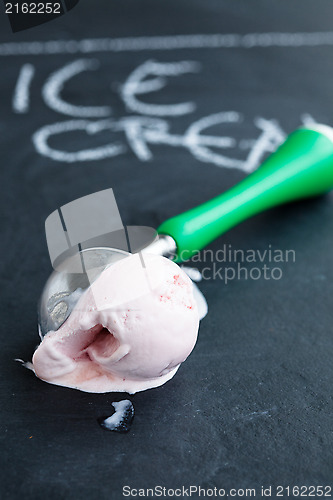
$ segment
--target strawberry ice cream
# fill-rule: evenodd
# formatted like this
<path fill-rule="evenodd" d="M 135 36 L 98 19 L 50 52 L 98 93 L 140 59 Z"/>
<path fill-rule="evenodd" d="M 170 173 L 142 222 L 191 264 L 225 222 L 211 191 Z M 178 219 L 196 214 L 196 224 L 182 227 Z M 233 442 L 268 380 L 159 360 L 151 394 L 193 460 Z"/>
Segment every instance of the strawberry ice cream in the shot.
<path fill-rule="evenodd" d="M 199 320 L 197 307 L 193 294 L 193 288 L 191 280 L 175 263 L 161 256 L 142 254 L 134 254 L 119 261 L 103 271 L 81 297 L 67 320 L 58 330 L 48 332 L 35 352 L 32 361 L 35 374 L 44 381 L 54 384 L 78 389 L 83 391 L 100 393 L 115 391 L 133 393 L 162 385 L 174 376 L 180 365 L 191 352 L 196 342 Z"/>

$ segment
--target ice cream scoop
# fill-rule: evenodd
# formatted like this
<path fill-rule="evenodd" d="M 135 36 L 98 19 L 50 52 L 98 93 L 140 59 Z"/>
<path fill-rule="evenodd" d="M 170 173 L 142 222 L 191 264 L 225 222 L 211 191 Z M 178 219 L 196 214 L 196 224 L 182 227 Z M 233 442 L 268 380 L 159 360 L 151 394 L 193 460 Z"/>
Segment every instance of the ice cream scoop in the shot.
<path fill-rule="evenodd" d="M 35 373 L 40 378 L 51 383 L 91 392 L 101 392 L 122 391 L 133 393 L 161 385 L 171 378 L 193 349 L 196 341 L 199 323 L 199 318 L 191 280 L 175 263 L 163 257 L 149 254 L 142 255 L 134 254 L 120 260 L 105 269 L 81 296 L 67 320 L 58 330 L 48 332 L 37 349 L 32 360 Z"/>
<path fill-rule="evenodd" d="M 39 322 L 41 335 L 47 334 L 33 359 L 36 374 L 47 381 L 98 392 L 106 390 L 126 390 L 130 392 L 160 385 L 173 376 L 179 365 L 189 353 L 194 346 L 198 318 L 189 280 L 185 278 L 175 263 L 147 257 L 158 277 L 165 274 L 159 274 L 157 263 L 163 262 L 162 268 L 175 276 L 177 268 L 185 287 L 188 300 L 184 302 L 181 294 L 172 293 L 173 298 L 180 301 L 176 309 L 170 309 L 171 304 L 163 300 L 169 295 L 161 281 L 151 296 L 139 299 L 133 304 L 144 312 L 146 320 L 136 324 L 133 344 L 129 344 L 126 337 L 119 333 L 119 338 L 125 339 L 120 347 L 117 343 L 118 339 L 111 319 L 104 316 L 103 310 L 91 310 L 91 291 L 96 283 L 95 290 L 107 276 L 118 283 L 127 283 L 127 288 L 123 288 L 121 297 L 124 304 L 129 300 L 131 317 L 132 313 L 131 289 L 136 290 L 135 281 L 127 282 L 126 262 L 139 262 L 137 257 L 129 258 L 111 249 L 94 248 L 87 251 L 86 258 L 102 262 L 93 265 L 96 280 L 91 287 L 86 283 L 82 287 L 73 274 L 54 272 L 43 291 L 40 307 Z M 323 125 L 314 125 L 294 131 L 273 155 L 269 157 L 260 168 L 225 193 L 199 206 L 166 221 L 158 228 L 159 238 L 147 247 L 142 253 L 170 256 L 174 255 L 176 263 L 186 260 L 233 226 L 262 211 L 280 204 L 325 193 L 333 188 L 333 129 Z M 98 387 L 95 383 L 93 375 L 85 377 L 80 367 L 95 366 L 100 376 Z M 72 292 L 77 293 L 80 287 L 87 290 L 76 305 L 66 322 L 64 323 L 77 299 Z M 101 355 L 106 341 L 104 328 L 108 328 L 110 345 L 106 350 L 107 356 Z M 171 342 L 169 348 L 159 336 L 160 331 L 166 332 L 166 328 Z M 163 288 L 162 301 L 155 300 L 155 291 Z M 115 307 L 112 285 L 107 300 Z M 156 338 L 144 342 L 144 331 Z M 51 365 L 56 369 L 51 376 L 46 373 Z M 174 282 L 169 291 L 178 289 Z M 141 343 L 146 356 L 140 354 Z M 184 344 L 179 341 L 179 335 L 184 337 Z M 125 346 L 133 346 L 127 353 Z M 175 348 L 179 348 L 179 355 L 175 354 Z M 73 346 L 68 338 L 75 339 Z M 87 356 L 92 363 L 87 366 Z M 109 361 L 119 357 L 115 363 Z M 145 330 L 145 321 L 149 327 Z M 154 369 L 150 371 L 150 362 Z"/>

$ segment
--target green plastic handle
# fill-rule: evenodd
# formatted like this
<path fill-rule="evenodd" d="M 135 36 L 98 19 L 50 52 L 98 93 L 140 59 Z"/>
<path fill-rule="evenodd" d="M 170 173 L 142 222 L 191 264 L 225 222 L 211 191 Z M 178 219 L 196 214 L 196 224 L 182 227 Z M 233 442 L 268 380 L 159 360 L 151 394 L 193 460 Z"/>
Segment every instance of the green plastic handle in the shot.
<path fill-rule="evenodd" d="M 222 234 L 241 222 L 258 213 L 278 205 L 298 199 L 316 196 L 326 192 L 333 188 L 333 129 L 324 125 L 315 125 L 310 128 L 301 128 L 292 133 L 282 145 L 253 173 L 232 188 L 218 196 L 188 211 L 171 218 L 161 224 L 157 230 L 159 234 L 169 235 L 175 240 L 177 247 L 176 262 L 187 260 Z"/>

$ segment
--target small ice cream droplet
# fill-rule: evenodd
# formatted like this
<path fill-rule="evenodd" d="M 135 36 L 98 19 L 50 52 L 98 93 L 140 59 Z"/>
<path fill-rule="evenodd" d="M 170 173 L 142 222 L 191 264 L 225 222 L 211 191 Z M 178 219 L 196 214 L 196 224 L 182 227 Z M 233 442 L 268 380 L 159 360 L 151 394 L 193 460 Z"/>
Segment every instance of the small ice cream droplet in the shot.
<path fill-rule="evenodd" d="M 134 417 L 134 408 L 132 403 L 128 400 L 123 400 L 119 402 L 113 402 L 112 405 L 115 410 L 114 414 L 107 418 L 103 417 L 97 420 L 103 429 L 113 431 L 120 433 L 125 433 L 129 431 Z"/>

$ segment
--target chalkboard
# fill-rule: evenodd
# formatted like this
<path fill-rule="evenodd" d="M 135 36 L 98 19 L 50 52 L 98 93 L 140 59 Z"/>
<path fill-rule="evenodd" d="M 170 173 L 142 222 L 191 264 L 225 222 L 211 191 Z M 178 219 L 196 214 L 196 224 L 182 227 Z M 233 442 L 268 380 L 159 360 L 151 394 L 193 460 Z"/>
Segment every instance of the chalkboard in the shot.
<path fill-rule="evenodd" d="M 333 216 L 333 195 L 277 208 L 246 221 L 211 244 L 208 251 L 256 251 L 268 266 L 279 268 L 282 274 L 258 279 L 254 267 L 261 267 L 263 262 L 245 260 L 238 276 L 238 260 L 193 262 L 206 276 L 199 284 L 209 304 L 209 313 L 201 323 L 197 345 L 176 376 L 164 386 L 131 396 L 136 412 L 132 430 L 124 436 L 101 430 L 96 418 L 113 413 L 111 403 L 123 399 L 123 394 L 95 395 L 45 384 L 13 359 L 29 360 L 38 342 L 36 303 L 51 269 L 45 238 L 44 223 L 49 214 L 67 202 L 107 188 L 113 188 L 124 224 L 158 226 L 162 221 L 217 195 L 248 175 L 298 126 L 315 122 L 332 124 L 333 38 L 333 5 L 329 0 L 283 2 L 276 0 L 132 0 L 91 2 L 82 0 L 69 13 L 49 23 L 13 35 L 3 10 L 0 16 L 1 248 L 1 442 L 1 498 L 80 498 L 117 499 L 134 490 L 159 487 L 169 489 L 198 487 L 240 497 L 252 488 L 259 498 L 263 486 L 273 499 L 279 494 L 297 496 L 294 485 L 319 494 L 318 486 L 330 487 L 333 479 L 332 432 L 333 334 L 332 330 Z M 236 272 L 232 279 L 225 280 L 226 265 Z M 280 250 L 283 261 L 268 260 Z"/>

